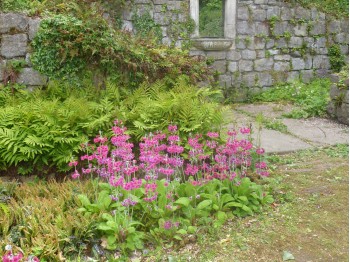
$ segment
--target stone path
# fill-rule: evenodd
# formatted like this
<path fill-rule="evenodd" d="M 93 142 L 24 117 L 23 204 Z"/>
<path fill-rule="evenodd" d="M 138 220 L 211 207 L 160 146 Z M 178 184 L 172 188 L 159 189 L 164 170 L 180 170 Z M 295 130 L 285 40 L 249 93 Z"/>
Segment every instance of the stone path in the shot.
<path fill-rule="evenodd" d="M 239 127 L 252 125 L 254 142 L 257 146 L 260 143 L 267 153 L 286 153 L 304 149 L 310 149 L 320 147 L 325 147 L 342 143 L 349 144 L 349 130 L 348 126 L 339 123 L 333 120 L 324 118 L 292 119 L 284 117 L 283 114 L 293 111 L 293 106 L 289 104 L 263 103 L 265 104 L 247 104 L 235 105 L 232 111 L 227 117 L 231 124 L 227 127 L 231 128 L 235 126 Z M 270 123 L 276 123 L 277 129 L 282 130 L 279 131 L 267 128 L 263 121 Z"/>

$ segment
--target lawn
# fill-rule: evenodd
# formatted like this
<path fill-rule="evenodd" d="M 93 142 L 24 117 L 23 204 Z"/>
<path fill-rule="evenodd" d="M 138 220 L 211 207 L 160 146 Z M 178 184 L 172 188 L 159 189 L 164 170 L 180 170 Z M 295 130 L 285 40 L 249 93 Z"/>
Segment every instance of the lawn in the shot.
<path fill-rule="evenodd" d="M 277 261 L 283 261 L 283 254 L 292 254 L 296 261 L 348 261 L 349 237 L 349 215 L 348 211 L 349 183 L 348 145 L 340 145 L 336 147 L 315 151 L 304 151 L 286 155 L 271 157 L 275 169 L 267 185 L 274 193 L 276 202 L 260 214 L 242 219 L 236 218 L 229 222 L 217 231 L 209 228 L 197 235 L 198 243 L 189 244 L 175 251 L 167 250 L 168 261 Z M 165 250 L 158 255 L 144 261 L 167 261 L 163 259 Z"/>

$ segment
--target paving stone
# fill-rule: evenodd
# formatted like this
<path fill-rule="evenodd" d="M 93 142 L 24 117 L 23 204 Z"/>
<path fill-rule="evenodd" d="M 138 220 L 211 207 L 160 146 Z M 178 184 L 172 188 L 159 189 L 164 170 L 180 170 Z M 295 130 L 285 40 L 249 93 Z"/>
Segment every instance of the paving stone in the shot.
<path fill-rule="evenodd" d="M 232 113 L 232 122 L 228 126 L 228 128 L 235 128 L 243 126 L 252 126 L 253 132 L 252 136 L 254 145 L 263 147 L 267 153 L 286 153 L 323 146 L 328 146 L 342 143 L 349 144 L 349 139 L 348 134 L 349 130 L 347 126 L 339 124 L 332 120 L 319 118 L 303 119 L 289 119 L 283 118 L 283 114 L 291 112 L 295 107 L 289 104 L 281 106 L 274 103 L 266 103 L 262 104 L 248 104 L 236 106 Z M 289 133 L 285 134 L 278 131 L 266 129 L 264 126 L 260 132 L 259 130 L 259 126 L 255 121 L 255 116 L 262 113 L 266 117 L 272 119 L 281 118 L 282 123 L 286 125 Z"/>
<path fill-rule="evenodd" d="M 336 124 L 332 121 L 327 119 L 315 118 L 303 120 L 291 119 L 283 119 L 282 121 L 287 127 L 289 132 L 302 139 L 306 139 L 316 146 L 327 146 L 334 145 L 340 143 L 348 143 L 349 139 L 348 133 L 343 128 Z"/>

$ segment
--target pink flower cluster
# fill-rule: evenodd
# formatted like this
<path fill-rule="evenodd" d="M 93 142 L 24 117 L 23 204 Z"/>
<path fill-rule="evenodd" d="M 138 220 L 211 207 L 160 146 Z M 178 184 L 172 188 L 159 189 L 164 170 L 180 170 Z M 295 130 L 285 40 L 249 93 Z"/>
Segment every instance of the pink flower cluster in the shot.
<path fill-rule="evenodd" d="M 11 245 L 7 245 L 5 248 L 6 252 L 3 256 L 2 258 L 2 262 L 18 262 L 22 261 L 23 255 L 21 252 L 16 254 L 13 254 L 12 250 L 12 246 Z M 40 260 L 35 256 L 30 255 L 26 260 L 23 261 L 27 262 L 40 262 Z"/>
<path fill-rule="evenodd" d="M 268 166 L 260 159 L 264 153 L 264 148 L 255 149 L 249 139 L 251 131 L 249 127 L 243 127 L 239 131 L 233 130 L 228 131 L 228 138 L 225 144 L 220 143 L 219 132 L 209 132 L 205 135 L 196 135 L 188 138 L 187 145 L 183 147 L 176 124 L 168 127 L 169 135 L 159 132 L 145 136 L 139 144 L 139 155 L 137 161 L 133 152 L 134 145 L 128 141 L 130 137 L 127 133 L 127 129 L 120 121 L 116 121 L 112 130 L 114 134 L 109 141 L 100 135 L 94 139 L 96 145 L 93 150 L 80 158 L 88 161 L 88 168 L 82 170 L 82 174 L 96 174 L 108 181 L 115 189 L 113 200 L 120 201 L 125 206 L 132 206 L 136 204 L 127 196 L 119 197 L 120 190 L 125 190 L 131 194 L 133 190 L 144 188 L 144 196 L 143 201 L 152 202 L 158 199 L 157 184 L 157 179 L 166 178 L 165 187 L 169 185 L 172 180 L 183 181 L 189 180 L 194 185 L 200 185 L 214 179 L 224 180 L 228 179 L 237 184 L 240 178 L 246 175 L 253 162 L 252 152 L 256 152 L 260 161 L 253 166 L 259 175 L 264 177 L 268 175 Z M 68 164 L 76 169 L 72 175 L 75 179 L 81 177 L 76 168 L 78 163 L 74 161 Z M 166 206 L 172 207 L 175 198 L 171 195 L 167 200 Z M 238 133 L 249 138 L 239 139 Z M 88 146 L 84 147 L 88 149 L 92 147 Z M 188 156 L 184 160 L 183 155 Z M 145 179 L 140 179 L 141 175 Z"/>

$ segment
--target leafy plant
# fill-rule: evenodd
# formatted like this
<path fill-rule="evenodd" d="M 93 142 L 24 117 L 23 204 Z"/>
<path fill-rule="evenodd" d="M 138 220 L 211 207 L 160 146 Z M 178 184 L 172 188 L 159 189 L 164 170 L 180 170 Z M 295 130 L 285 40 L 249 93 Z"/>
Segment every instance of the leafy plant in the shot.
<path fill-rule="evenodd" d="M 210 73 L 204 61 L 199 57 L 192 57 L 186 52 L 176 48 L 172 48 L 154 43 L 146 39 L 135 38 L 125 31 L 115 30 L 101 17 L 84 21 L 72 16 L 64 15 L 56 15 L 42 21 L 39 31 L 33 40 L 32 44 L 34 51 L 32 55 L 32 61 L 35 68 L 40 72 L 53 78 L 81 79 L 81 75 L 87 71 L 93 72 L 103 82 L 99 84 L 104 86 L 104 81 L 107 77 L 129 87 L 136 87 L 145 80 L 151 82 L 165 77 L 175 80 L 178 76 L 185 74 L 189 76 L 191 81 L 195 82 L 210 78 Z"/>
<path fill-rule="evenodd" d="M 124 113 L 121 116 L 129 130 L 129 133 L 138 139 L 151 132 L 160 131 L 165 131 L 170 123 L 178 125 L 181 137 L 188 137 L 190 133 L 205 133 L 213 129 L 219 129 L 223 122 L 223 115 L 227 108 L 221 106 L 216 102 L 221 96 L 221 92 L 205 88 L 197 88 L 188 84 L 186 79 L 182 78 L 177 81 L 172 89 L 168 88 L 165 81 L 159 81 L 152 85 L 144 84 L 125 99 L 122 104 L 121 111 Z"/>
<path fill-rule="evenodd" d="M 159 24 L 155 23 L 154 19 L 151 16 L 149 12 L 147 12 L 139 16 L 136 12 L 133 16 L 133 24 L 136 30 L 138 36 L 144 38 L 153 38 L 157 40 L 155 41 L 161 42 L 163 37 L 161 28 Z"/>
<path fill-rule="evenodd" d="M 222 16 L 223 8 L 222 4 L 223 5 L 222 1 L 215 0 L 212 0 L 208 1 L 200 1 L 199 20 L 199 27 L 200 35 L 203 37 L 223 37 L 223 20 Z"/>
<path fill-rule="evenodd" d="M 261 159 L 264 150 L 260 149 L 255 150 L 247 139 L 237 139 L 237 131 L 229 131 L 226 144 L 220 145 L 219 133 L 209 131 L 202 140 L 201 134 L 190 138 L 185 146 L 181 146 L 180 130 L 174 125 L 169 125 L 167 133 L 158 132 L 142 138 L 138 147 L 140 151 L 136 157 L 132 152 L 133 144 L 128 141 L 127 129 L 120 120 L 116 120 L 112 129 L 114 135 L 110 138 L 99 135 L 94 140 L 95 150 L 81 157 L 83 161 L 88 160 L 87 168 L 82 168 L 81 173 L 77 168 L 78 162 L 74 161 L 69 165 L 76 167 L 71 177 L 75 179 L 85 175 L 98 175 L 101 180 L 100 190 L 93 203 L 87 196 L 79 195 L 82 207 L 78 210 L 88 216 L 103 213 L 96 222 L 96 228 L 100 231 L 108 249 L 118 249 L 125 253 L 141 248 L 143 244 L 143 239 L 147 238 L 158 244 L 184 240 L 189 234 L 193 234 L 196 230 L 197 223 L 203 218 L 214 216 L 213 223 L 214 228 L 220 227 L 232 215 L 242 216 L 251 215 L 255 212 L 259 212 L 262 206 L 273 202 L 272 197 L 264 192 L 262 187 L 252 182 L 246 176 L 253 162 L 257 174 L 263 177 L 268 175 L 267 166 Z M 249 135 L 250 128 L 241 128 L 239 132 L 243 135 Z M 253 161 L 252 157 L 253 153 L 260 156 L 259 161 Z"/>
<path fill-rule="evenodd" d="M 330 81 L 327 79 L 319 79 L 315 80 L 308 84 L 297 82 L 291 84 L 281 85 L 274 87 L 259 94 L 255 95 L 250 99 L 253 101 L 269 102 L 278 101 L 276 102 L 285 101 L 289 101 L 299 106 L 299 108 L 286 115 L 287 117 L 296 118 L 305 118 L 315 116 L 323 116 L 326 112 L 326 108 L 328 104 L 330 99 L 329 95 Z"/>
<path fill-rule="evenodd" d="M 345 57 L 342 53 L 339 45 L 334 44 L 328 48 L 328 54 L 330 61 L 332 71 L 333 70 L 336 72 L 340 72 L 340 71 L 345 64 Z"/>

